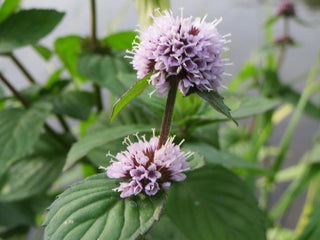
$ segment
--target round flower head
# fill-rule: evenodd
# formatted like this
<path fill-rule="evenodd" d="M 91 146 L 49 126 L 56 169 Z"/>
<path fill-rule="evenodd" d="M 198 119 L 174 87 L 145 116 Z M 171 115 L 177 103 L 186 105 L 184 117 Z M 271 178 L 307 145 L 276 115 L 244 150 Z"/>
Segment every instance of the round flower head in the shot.
<path fill-rule="evenodd" d="M 294 17 L 295 15 L 295 6 L 293 2 L 288 0 L 283 0 L 278 7 L 277 11 L 277 15 L 279 16 L 290 17 Z"/>
<path fill-rule="evenodd" d="M 171 181 L 183 181 L 187 176 L 182 172 L 189 168 L 189 165 L 186 159 L 193 154 L 180 151 L 180 146 L 182 142 L 178 145 L 173 144 L 174 137 L 169 138 L 165 144 L 159 149 L 157 149 L 159 138 L 154 135 L 148 142 L 143 135 L 141 140 L 137 134 L 136 135 L 138 142 L 133 143 L 128 136 L 124 141 L 127 146 L 127 150 L 119 153 L 115 156 L 113 156 L 109 153 L 108 155 L 113 157 L 114 159 L 111 165 L 105 168 L 107 176 L 111 178 L 120 178 L 127 179 L 127 181 L 121 182 L 119 187 L 114 190 L 121 192 L 120 198 L 124 198 L 141 193 L 144 193 L 149 196 L 154 195 L 161 189 L 167 189 L 170 187 Z"/>
<path fill-rule="evenodd" d="M 133 67 L 137 70 L 137 75 L 139 79 L 144 77 L 151 73 L 150 83 L 155 86 L 159 96 L 164 96 L 168 93 L 170 86 L 170 79 L 179 79 L 179 88 L 184 96 L 195 91 L 205 91 L 216 90 L 221 84 L 221 75 L 224 71 L 225 61 L 221 59 L 221 53 L 226 49 L 223 45 L 229 41 L 224 39 L 230 35 L 221 36 L 217 31 L 216 26 L 222 19 L 216 20 L 210 23 L 205 22 L 205 17 L 202 19 L 198 18 L 194 18 L 173 17 L 172 13 L 166 12 L 158 17 L 153 17 L 154 23 L 143 31 L 139 37 L 140 43 L 134 43 L 133 51 L 131 53 Z"/>

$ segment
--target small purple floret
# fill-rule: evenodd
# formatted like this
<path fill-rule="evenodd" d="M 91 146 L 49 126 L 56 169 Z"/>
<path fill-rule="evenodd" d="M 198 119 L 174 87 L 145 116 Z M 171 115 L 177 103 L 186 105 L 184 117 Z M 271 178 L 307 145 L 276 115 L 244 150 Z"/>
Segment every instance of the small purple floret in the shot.
<path fill-rule="evenodd" d="M 156 87 L 159 96 L 165 96 L 168 92 L 171 85 L 167 82 L 176 77 L 180 80 L 179 88 L 185 97 L 191 90 L 202 91 L 216 90 L 221 84 L 221 75 L 224 71 L 225 61 L 221 59 L 221 55 L 224 49 L 224 46 L 228 41 L 224 38 L 230 35 L 221 36 L 215 27 L 222 19 L 216 20 L 210 23 L 205 22 L 205 18 L 191 18 L 173 17 L 172 13 L 166 12 L 159 17 L 153 17 L 154 23 L 141 33 L 139 37 L 140 43 L 134 43 L 133 51 L 128 53 L 133 54 L 132 59 L 133 68 L 137 70 L 137 75 L 140 80 L 152 72 L 150 83 Z"/>
<path fill-rule="evenodd" d="M 183 172 L 189 168 L 189 163 L 185 160 L 193 154 L 189 152 L 187 153 L 180 151 L 180 144 L 176 146 L 173 142 L 174 138 L 169 138 L 168 140 L 161 148 L 157 149 L 159 138 L 154 136 L 148 141 L 144 137 L 140 138 L 136 135 L 139 142 L 132 143 L 128 136 L 124 142 L 128 145 L 127 150 L 119 153 L 115 156 L 110 155 L 115 159 L 110 166 L 106 167 L 106 174 L 111 178 L 122 178 L 128 180 L 121 182 L 119 187 L 114 190 L 121 192 L 120 198 L 126 198 L 133 195 L 137 195 L 142 192 L 150 196 L 154 195 L 161 189 L 169 189 L 172 181 L 182 181 L 187 177 Z"/>

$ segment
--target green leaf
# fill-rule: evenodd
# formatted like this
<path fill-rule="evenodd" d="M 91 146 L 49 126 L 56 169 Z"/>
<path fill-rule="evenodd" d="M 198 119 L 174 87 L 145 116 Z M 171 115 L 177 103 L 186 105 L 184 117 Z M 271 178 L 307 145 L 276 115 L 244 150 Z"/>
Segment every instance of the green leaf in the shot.
<path fill-rule="evenodd" d="M 259 209 L 255 199 L 246 185 L 240 178 L 230 171 L 221 167 L 207 166 L 199 170 L 190 172 L 184 182 L 173 185 L 170 190 L 166 206 L 166 212 L 172 221 L 188 239 L 193 240 L 211 239 L 226 240 L 261 240 L 266 239 L 265 233 L 264 218 L 262 213 Z"/>
<path fill-rule="evenodd" d="M 158 223 L 155 224 L 149 233 L 146 234 L 145 239 L 148 240 L 189 240 L 183 234 L 173 223 L 170 219 L 170 218 L 165 215 L 163 215 Z"/>
<path fill-rule="evenodd" d="M 108 88 L 111 92 L 117 96 L 120 96 L 128 89 L 118 80 L 117 75 L 120 69 L 117 64 L 117 60 L 108 56 L 103 56 L 95 54 L 86 54 L 79 57 L 78 63 L 78 68 L 80 73 L 84 76 L 94 81 L 102 87 Z"/>
<path fill-rule="evenodd" d="M 150 77 L 150 75 L 149 75 L 144 78 L 140 80 L 139 80 L 123 95 L 121 97 L 114 105 L 113 110 L 110 121 L 114 121 L 113 120 L 120 112 L 124 107 L 130 103 L 133 99 L 141 94 L 149 84 L 148 85 L 148 81 Z"/>
<path fill-rule="evenodd" d="M 264 172 L 264 170 L 256 164 L 247 161 L 235 155 L 225 152 L 219 151 L 211 146 L 205 143 L 189 143 L 184 145 L 185 148 L 198 153 L 201 157 L 202 156 L 207 164 L 216 164 L 221 165 L 227 167 L 235 168 L 239 168 L 257 171 L 258 172 Z"/>
<path fill-rule="evenodd" d="M 108 36 L 104 39 L 102 40 L 102 44 L 104 44 L 108 46 L 113 49 L 118 50 L 123 50 L 130 49 L 132 48 L 132 44 L 134 40 L 137 35 L 137 33 L 132 31 L 125 31 L 121 32 L 118 32 L 114 34 L 112 34 Z"/>
<path fill-rule="evenodd" d="M 76 80 L 83 80 L 83 78 L 79 73 L 77 67 L 77 61 L 80 56 L 81 52 L 81 46 L 82 38 L 78 36 L 72 35 L 71 36 L 67 36 L 56 39 L 55 43 L 54 44 L 55 50 L 60 59 L 63 63 L 65 67 L 69 72 L 72 77 Z"/>
<path fill-rule="evenodd" d="M 63 147 L 53 139 L 46 135 L 43 135 L 38 141 L 33 151 L 25 157 L 16 161 L 6 172 L 3 179 L 0 184 L 0 201 L 17 201 L 46 191 L 50 186 L 59 176 L 63 167 L 67 153 Z"/>
<path fill-rule="evenodd" d="M 52 51 L 48 48 L 42 45 L 38 44 L 34 44 L 33 47 L 36 52 L 44 59 L 47 61 L 51 59 L 52 55 Z"/>
<path fill-rule="evenodd" d="M 21 1 L 22 0 L 4 0 L 4 1 L 1 6 L 0 11 L 0 23 L 8 17 L 18 8 Z"/>
<path fill-rule="evenodd" d="M 297 240 L 318 240 L 320 237 L 320 207 L 317 207 L 311 214 L 311 216 L 309 216 L 309 221 L 308 225 L 304 228 L 303 232 L 297 238 Z"/>
<path fill-rule="evenodd" d="M 23 201 L 24 202 L 4 203 L 0 202 L 0 227 L 13 227 L 19 225 L 25 224 L 28 225 L 33 223 L 34 216 L 34 212 L 28 207 L 26 207 L 26 203 Z"/>
<path fill-rule="evenodd" d="M 258 70 L 255 65 L 249 62 L 243 66 L 237 75 L 228 86 L 228 91 L 233 92 L 235 92 L 238 88 L 240 84 L 244 82 L 244 81 L 253 77 L 258 73 Z"/>
<path fill-rule="evenodd" d="M 63 115 L 67 115 L 74 118 L 78 119 L 85 120 L 89 117 L 92 107 L 93 109 L 94 103 L 94 97 L 92 93 L 91 92 L 83 91 L 67 91 L 53 97 L 53 101 L 54 111 L 59 114 Z"/>
<path fill-rule="evenodd" d="M 6 109 L 0 112 L 0 165 L 1 163 L 0 174 L 11 164 L 16 160 L 24 156 L 31 151 L 33 147 L 41 133 L 42 127 L 51 110 L 50 105 L 43 104 L 35 106 L 29 110 L 26 111 L 21 109 Z"/>
<path fill-rule="evenodd" d="M 224 99 L 218 92 L 214 91 L 209 91 L 205 92 L 197 91 L 197 94 L 202 98 L 208 102 L 213 108 L 224 115 L 228 118 L 232 120 L 237 126 L 238 124 L 231 115 L 229 107 L 224 104 Z"/>
<path fill-rule="evenodd" d="M 52 31 L 56 26 L 60 22 L 64 15 L 64 13 L 54 10 L 34 9 L 29 10 L 23 10 L 16 13 L 12 15 L 4 21 L 0 23 L 0 53 L 11 52 L 17 48 L 36 43 L 42 38 Z"/>
<path fill-rule="evenodd" d="M 64 170 L 69 168 L 75 164 L 79 159 L 85 156 L 92 150 L 101 146 L 105 145 L 111 141 L 115 140 L 120 139 L 128 135 L 133 134 L 137 132 L 147 132 L 151 131 L 151 127 L 147 126 L 132 125 L 122 126 L 116 127 L 109 129 L 105 129 L 89 135 L 81 139 L 76 143 L 72 147 L 69 152 L 67 157 L 67 161 Z M 106 147 L 106 153 L 108 150 L 106 145 Z M 121 140 L 119 144 L 123 141 Z"/>
<path fill-rule="evenodd" d="M 133 240 L 146 233 L 159 218 L 164 204 L 165 197 L 164 193 L 160 193 L 152 197 L 148 197 L 141 195 L 131 198 L 121 199 L 118 192 L 112 190 L 119 186 L 119 180 L 110 179 L 104 174 L 99 174 L 91 177 L 74 185 L 59 196 L 59 197 L 51 206 L 45 222 L 46 226 L 45 233 L 45 240 L 66 239 L 77 239 L 88 240 L 97 239 L 120 240 Z"/>
<path fill-rule="evenodd" d="M 280 18 L 278 15 L 274 15 L 276 16 L 269 17 L 269 18 L 266 23 L 266 25 L 265 23 L 266 27 L 270 27 L 276 23 Z"/>

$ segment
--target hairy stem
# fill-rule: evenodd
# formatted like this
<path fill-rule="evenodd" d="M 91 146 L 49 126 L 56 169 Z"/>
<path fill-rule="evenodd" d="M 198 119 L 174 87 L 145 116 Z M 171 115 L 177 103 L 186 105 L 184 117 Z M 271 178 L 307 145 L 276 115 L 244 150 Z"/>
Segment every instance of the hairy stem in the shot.
<path fill-rule="evenodd" d="M 170 89 L 168 95 L 164 114 L 162 122 L 161 130 L 159 139 L 158 148 L 158 149 L 162 147 L 161 146 L 165 144 L 167 140 L 170 133 L 172 119 L 173 115 L 173 111 L 175 103 L 178 86 L 179 81 L 176 79 L 169 79 L 170 85 Z"/>
<path fill-rule="evenodd" d="M 23 97 L 8 80 L 7 78 L 3 76 L 4 75 L 0 73 L 0 78 L 4 84 L 8 87 L 13 94 L 21 103 L 26 109 L 30 108 L 30 103 L 24 98 Z M 71 146 L 72 145 L 67 142 L 57 133 L 46 123 L 44 125 L 45 130 L 62 145 L 67 148 L 69 149 Z"/>

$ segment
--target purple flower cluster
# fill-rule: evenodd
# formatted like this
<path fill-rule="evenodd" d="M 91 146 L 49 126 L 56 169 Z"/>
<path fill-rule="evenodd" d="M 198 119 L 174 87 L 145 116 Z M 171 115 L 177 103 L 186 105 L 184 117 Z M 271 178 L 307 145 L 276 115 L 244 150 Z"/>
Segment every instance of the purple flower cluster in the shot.
<path fill-rule="evenodd" d="M 161 148 L 157 149 L 159 138 L 154 135 L 148 142 L 143 135 L 141 140 L 137 134 L 136 135 L 138 142 L 132 143 L 128 136 L 124 141 L 127 146 L 127 150 L 119 153 L 116 156 L 108 155 L 113 157 L 114 159 L 111 165 L 106 168 L 101 167 L 106 170 L 106 174 L 111 178 L 121 178 L 129 180 L 127 181 L 121 182 L 119 187 L 114 190 L 121 192 L 120 198 L 124 198 L 141 193 L 144 193 L 150 196 L 154 195 L 161 189 L 167 189 L 171 186 L 171 181 L 183 181 L 187 176 L 182 172 L 189 168 L 189 164 L 186 160 L 192 153 L 187 153 L 180 151 L 181 142 L 178 146 L 173 143 L 174 137 L 169 138 L 165 144 Z"/>
<path fill-rule="evenodd" d="M 292 37 L 288 35 L 284 35 L 284 36 L 279 37 L 275 39 L 274 43 L 278 46 L 294 45 L 295 43 L 295 42 Z"/>
<path fill-rule="evenodd" d="M 169 80 L 174 78 L 179 79 L 179 88 L 185 97 L 192 90 L 205 91 L 216 90 L 221 84 L 221 75 L 224 71 L 225 61 L 221 59 L 221 54 L 225 49 L 224 44 L 228 42 L 225 38 L 230 35 L 221 36 L 217 31 L 216 26 L 222 19 L 216 20 L 210 23 L 205 22 L 205 18 L 194 18 L 173 17 L 172 13 L 166 12 L 158 17 L 153 17 L 154 23 L 142 32 L 139 37 L 139 43 L 134 43 L 133 52 L 127 51 L 131 54 L 133 67 L 137 70 L 137 75 L 139 79 L 144 77 L 151 73 L 150 83 L 155 86 L 159 96 L 164 96 L 168 93 L 170 86 Z"/>
<path fill-rule="evenodd" d="M 295 8 L 295 6 L 293 2 L 288 0 L 283 0 L 278 7 L 277 11 L 277 15 L 279 16 L 290 17 L 294 17 L 296 13 Z"/>

